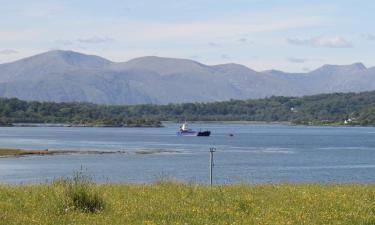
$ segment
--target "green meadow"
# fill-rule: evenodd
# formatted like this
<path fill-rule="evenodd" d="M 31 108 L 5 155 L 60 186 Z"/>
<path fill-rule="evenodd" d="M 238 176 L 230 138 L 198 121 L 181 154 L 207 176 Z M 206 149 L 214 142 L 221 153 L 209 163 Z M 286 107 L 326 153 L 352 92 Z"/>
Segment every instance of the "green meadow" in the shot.
<path fill-rule="evenodd" d="M 361 224 L 366 225 L 375 224 L 375 185 L 349 184 L 269 184 L 261 185 L 241 184 L 208 186 L 196 184 L 185 184 L 168 181 L 157 182 L 150 184 L 97 184 L 79 175 L 69 179 L 62 179 L 49 184 L 23 185 L 0 185 L 0 224 L 7 224 L 108 224 L 251 224 Z"/>

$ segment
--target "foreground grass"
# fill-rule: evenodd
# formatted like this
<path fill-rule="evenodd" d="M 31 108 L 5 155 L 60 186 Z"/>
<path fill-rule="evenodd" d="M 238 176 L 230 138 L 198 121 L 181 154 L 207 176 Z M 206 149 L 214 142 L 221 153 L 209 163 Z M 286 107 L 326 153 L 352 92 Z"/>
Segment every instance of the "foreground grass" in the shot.
<path fill-rule="evenodd" d="M 362 224 L 366 225 L 375 224 L 375 185 L 333 185 L 299 184 L 255 185 L 240 184 L 210 187 L 192 184 L 182 184 L 170 182 L 164 182 L 143 185 L 107 184 L 102 185 L 86 183 L 84 189 L 94 194 L 95 199 L 99 199 L 100 207 L 95 210 L 82 210 L 69 206 L 68 202 L 67 187 L 71 188 L 71 183 L 67 185 L 66 182 L 56 182 L 52 184 L 7 186 L 9 185 L 0 185 L 0 224 Z M 80 186 L 77 197 L 86 201 L 89 195 L 81 196 L 83 190 Z"/>

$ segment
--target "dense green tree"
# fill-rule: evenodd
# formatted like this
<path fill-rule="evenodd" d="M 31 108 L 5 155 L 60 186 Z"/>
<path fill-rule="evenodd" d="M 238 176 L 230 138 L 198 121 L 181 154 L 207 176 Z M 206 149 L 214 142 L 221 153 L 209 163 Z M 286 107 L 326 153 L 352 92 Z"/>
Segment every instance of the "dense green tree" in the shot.
<path fill-rule="evenodd" d="M 194 103 L 159 105 L 104 106 L 88 103 L 56 103 L 50 102 L 24 101 L 14 98 L 0 98 L 0 125 L 7 125 L 11 123 L 64 123 L 82 125 L 139 126 L 155 126 L 160 125 L 160 121 L 167 120 L 180 121 L 184 120 L 227 121 L 244 120 L 248 121 L 287 122 L 299 124 L 344 124 L 344 120 L 354 125 L 375 125 L 375 91 L 371 92 L 323 94 L 304 97 L 272 97 L 254 100 L 233 100 L 221 102 L 203 103 Z"/>

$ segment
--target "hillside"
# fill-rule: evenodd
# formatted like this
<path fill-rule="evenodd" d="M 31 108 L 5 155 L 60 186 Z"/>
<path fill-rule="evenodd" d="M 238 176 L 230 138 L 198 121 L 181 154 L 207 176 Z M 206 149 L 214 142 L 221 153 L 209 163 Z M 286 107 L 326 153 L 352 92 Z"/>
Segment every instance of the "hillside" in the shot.
<path fill-rule="evenodd" d="M 370 92 L 324 94 L 302 97 L 275 97 L 253 100 L 236 100 L 208 103 L 193 103 L 158 105 L 153 104 L 126 106 L 114 106 L 98 105 L 90 103 L 76 103 L 28 102 L 15 99 L 0 99 L 0 110 L 1 124 L 6 125 L 13 123 L 58 123 L 81 124 L 98 124 L 119 126 L 137 124 L 159 125 L 158 121 L 169 120 L 179 121 L 183 120 L 196 121 L 239 121 L 288 122 L 298 124 L 343 124 L 346 119 L 349 125 L 375 125 L 375 91 Z"/>
<path fill-rule="evenodd" d="M 223 101 L 233 99 L 251 99 L 275 96 L 300 96 L 324 93 L 345 92 L 355 92 L 375 90 L 375 68 L 367 68 L 361 63 L 341 66 L 335 65 L 325 65 L 309 73 L 293 74 L 275 70 L 258 72 L 239 64 L 226 64 L 209 66 L 195 61 L 184 59 L 165 58 L 152 56 L 138 58 L 125 62 L 113 62 L 100 57 L 76 52 L 56 50 L 44 53 L 10 63 L 0 65 L 0 97 L 14 97 L 25 100 L 64 102 L 88 102 L 111 105 L 160 104 L 192 102 L 208 102 Z"/>

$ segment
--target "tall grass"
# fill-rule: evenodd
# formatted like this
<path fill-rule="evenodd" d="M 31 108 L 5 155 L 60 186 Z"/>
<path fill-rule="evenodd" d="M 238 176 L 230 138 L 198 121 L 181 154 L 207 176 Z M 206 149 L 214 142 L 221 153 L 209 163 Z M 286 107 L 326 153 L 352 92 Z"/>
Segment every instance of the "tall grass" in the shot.
<path fill-rule="evenodd" d="M 81 172 L 76 172 L 72 178 L 66 178 L 56 181 L 55 185 L 63 187 L 64 195 L 60 200 L 61 200 L 64 211 L 77 210 L 88 213 L 94 213 L 99 211 L 104 208 L 104 201 L 99 192 L 95 187 L 91 177 L 85 175 Z"/>
<path fill-rule="evenodd" d="M 207 224 L 333 224 L 352 224 L 375 225 L 375 185 L 346 184 L 340 185 L 301 184 L 249 185 L 245 184 L 221 185 L 211 187 L 194 184 L 184 184 L 173 182 L 160 182 L 152 184 L 95 184 L 89 179 L 77 176 L 50 184 L 34 185 L 18 185 L 14 186 L 0 185 L 0 224 L 95 224 Z"/>

